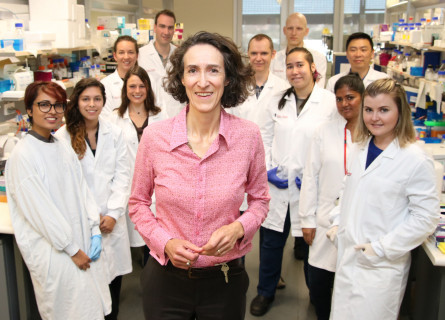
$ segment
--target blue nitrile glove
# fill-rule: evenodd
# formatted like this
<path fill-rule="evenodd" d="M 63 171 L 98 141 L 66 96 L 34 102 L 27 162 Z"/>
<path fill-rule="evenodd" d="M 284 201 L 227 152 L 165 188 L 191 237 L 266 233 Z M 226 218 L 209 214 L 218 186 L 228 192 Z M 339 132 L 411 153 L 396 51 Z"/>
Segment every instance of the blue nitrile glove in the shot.
<path fill-rule="evenodd" d="M 277 171 L 278 167 L 276 167 L 272 169 L 268 171 L 267 170 L 268 181 L 280 189 L 284 189 L 288 188 L 288 180 L 286 179 L 282 179 L 277 176 Z"/>
<path fill-rule="evenodd" d="M 91 241 L 89 253 L 88 255 L 89 257 L 92 261 L 96 261 L 100 256 L 101 251 L 102 249 L 101 244 L 102 236 L 100 235 L 95 235 L 91 237 Z"/>
<path fill-rule="evenodd" d="M 301 186 L 302 182 L 298 176 L 297 176 L 295 180 L 295 182 L 297 186 L 298 189 L 301 190 Z"/>

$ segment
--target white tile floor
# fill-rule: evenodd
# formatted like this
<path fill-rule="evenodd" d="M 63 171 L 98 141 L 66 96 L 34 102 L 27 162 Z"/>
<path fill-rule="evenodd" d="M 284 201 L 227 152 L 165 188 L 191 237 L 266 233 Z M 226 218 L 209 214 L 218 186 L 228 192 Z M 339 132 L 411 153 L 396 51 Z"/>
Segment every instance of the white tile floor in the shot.
<path fill-rule="evenodd" d="M 262 317 L 256 317 L 251 315 L 249 311 L 250 303 L 257 293 L 256 288 L 258 281 L 259 249 L 258 244 L 259 238 L 257 234 L 253 241 L 254 246 L 252 250 L 246 257 L 246 268 L 250 278 L 250 285 L 247 294 L 247 301 L 246 320 L 258 319 L 267 320 L 279 320 L 283 319 L 302 320 L 316 320 L 314 308 L 309 303 L 308 291 L 304 282 L 303 267 L 303 263 L 294 259 L 293 252 L 293 238 L 289 237 L 284 254 L 282 273 L 287 285 L 285 289 L 277 291 L 274 302 L 268 313 Z M 119 319 L 124 320 L 128 319 L 137 320 L 144 320 L 141 304 L 141 291 L 139 285 L 139 276 L 141 269 L 139 261 L 134 262 L 134 269 L 133 273 L 124 277 L 122 286 Z"/>

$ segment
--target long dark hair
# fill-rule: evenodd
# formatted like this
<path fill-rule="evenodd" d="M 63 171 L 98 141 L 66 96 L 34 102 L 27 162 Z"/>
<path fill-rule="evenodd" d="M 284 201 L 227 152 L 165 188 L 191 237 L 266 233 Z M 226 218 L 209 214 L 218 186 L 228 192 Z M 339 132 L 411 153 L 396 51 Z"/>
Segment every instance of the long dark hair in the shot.
<path fill-rule="evenodd" d="M 142 68 L 136 65 L 129 69 L 124 78 L 124 83 L 122 89 L 121 100 L 121 104 L 118 109 L 118 115 L 122 118 L 130 104 L 130 100 L 128 99 L 127 92 L 127 83 L 129 78 L 134 75 L 138 77 L 144 84 L 147 90 L 147 94 L 144 103 L 144 107 L 148 114 L 156 115 L 162 110 L 155 105 L 155 99 L 153 91 L 151 86 L 151 82 L 149 77 L 146 71 Z"/>
<path fill-rule="evenodd" d="M 96 87 L 100 89 L 103 100 L 103 104 L 105 105 L 106 98 L 104 85 L 101 82 L 94 78 L 86 78 L 79 81 L 76 85 L 71 96 L 65 113 L 66 129 L 70 136 L 71 140 L 71 144 L 79 159 L 81 159 L 84 157 L 86 150 L 86 141 L 85 143 L 86 129 L 85 121 L 79 110 L 78 104 L 79 98 L 83 91 L 91 87 Z"/>
<path fill-rule="evenodd" d="M 310 51 L 303 47 L 295 47 L 288 52 L 286 56 L 288 56 L 293 53 L 296 52 L 300 52 L 304 53 L 304 59 L 308 62 L 310 66 L 314 63 L 314 60 L 312 55 Z M 295 90 L 293 86 L 290 87 L 290 88 L 285 91 L 278 104 L 278 109 L 281 110 L 284 106 L 286 101 L 286 97 L 291 96 L 289 95 L 293 94 L 296 100 L 298 98 L 296 94 Z M 313 74 L 313 78 L 314 84 L 318 77 L 320 76 L 318 72 L 316 70 Z"/>

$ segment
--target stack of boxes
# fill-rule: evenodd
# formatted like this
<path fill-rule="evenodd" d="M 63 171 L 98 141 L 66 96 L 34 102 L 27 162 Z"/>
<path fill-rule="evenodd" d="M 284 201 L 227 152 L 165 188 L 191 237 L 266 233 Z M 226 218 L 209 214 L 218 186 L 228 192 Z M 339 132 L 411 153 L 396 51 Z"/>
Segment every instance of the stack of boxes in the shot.
<path fill-rule="evenodd" d="M 56 34 L 56 38 L 54 44 L 55 48 L 71 48 L 86 45 L 85 32 L 85 11 L 83 5 L 78 5 L 76 0 L 29 0 L 29 9 L 30 15 L 29 28 L 31 32 L 51 32 Z"/>

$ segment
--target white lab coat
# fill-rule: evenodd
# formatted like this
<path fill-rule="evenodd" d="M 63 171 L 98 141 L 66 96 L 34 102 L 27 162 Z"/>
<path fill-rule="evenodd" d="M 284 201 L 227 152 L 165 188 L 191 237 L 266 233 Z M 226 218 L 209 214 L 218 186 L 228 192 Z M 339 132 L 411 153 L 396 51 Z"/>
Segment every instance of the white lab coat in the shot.
<path fill-rule="evenodd" d="M 99 210 L 88 188 L 82 173 L 82 168 L 73 150 L 64 143 L 56 139 L 54 143 L 43 142 L 28 133 L 16 146 L 7 162 L 6 171 L 6 185 L 9 209 L 16 240 L 24 260 L 30 272 L 40 314 L 43 319 L 103 319 L 111 310 L 111 301 L 107 279 L 107 270 L 102 257 L 90 264 L 90 268 L 85 271 L 79 269 L 70 257 L 80 249 L 88 255 L 91 235 L 100 234 L 99 225 Z"/>
<path fill-rule="evenodd" d="M 181 103 L 173 98 L 173 96 L 165 91 L 163 84 L 165 78 L 159 78 L 156 83 L 152 79 L 150 75 L 150 79 L 153 84 L 152 86 L 155 97 L 155 104 L 163 110 L 165 111 L 166 115 L 170 118 L 175 116 L 180 113 L 181 110 L 185 107 L 187 103 Z"/>
<path fill-rule="evenodd" d="M 316 50 L 309 48 L 305 48 L 310 51 L 313 57 L 317 72 L 321 75 L 321 78 L 318 80 L 317 85 L 324 89 L 326 81 L 327 61 L 325 55 Z M 271 62 L 270 67 L 271 72 L 282 79 L 287 81 L 286 72 L 286 48 L 277 52 L 274 58 Z"/>
<path fill-rule="evenodd" d="M 167 63 L 165 69 L 164 67 L 158 53 L 155 48 L 153 40 L 150 43 L 144 46 L 139 49 L 138 61 L 138 65 L 146 70 L 149 76 L 151 81 L 158 84 L 159 79 L 163 78 L 167 75 L 166 70 L 171 69 L 170 57 L 176 48 L 173 44 L 170 44 L 170 51 L 168 57 Z"/>
<path fill-rule="evenodd" d="M 147 45 L 141 48 L 140 47 L 138 61 L 139 66 L 145 69 L 149 75 L 156 101 L 157 106 L 166 111 L 168 117 L 174 117 L 179 113 L 186 104 L 187 103 L 182 104 L 173 98 L 170 94 L 166 92 L 163 86 L 163 82 L 167 75 L 167 70 L 172 67 L 169 59 L 168 60 L 165 69 L 157 51 L 154 46 L 154 40 Z M 170 44 L 170 51 L 168 57 L 169 58 L 176 48 L 173 44 Z"/>
<path fill-rule="evenodd" d="M 136 130 L 132 122 L 127 109 L 122 118 L 119 116 L 116 109 L 111 115 L 108 120 L 122 129 L 123 136 L 127 147 L 127 156 L 130 169 L 130 177 L 133 177 L 135 163 L 138 146 L 139 144 Z M 140 247 L 146 244 L 134 226 L 128 215 L 128 204 L 126 210 L 126 215 L 127 229 L 131 247 Z M 156 115 L 150 115 L 148 125 L 168 118 L 164 110 Z M 153 194 L 151 210 L 155 213 L 155 196 Z"/>
<path fill-rule="evenodd" d="M 379 79 L 388 78 L 390 77 L 385 73 L 376 70 L 371 66 L 367 74 L 363 80 L 363 85 L 364 83 L 365 88 L 371 83 Z M 326 89 L 332 92 L 334 92 L 335 83 L 336 83 L 338 79 L 350 73 L 350 71 L 340 73 L 331 77 L 328 81 L 326 87 Z"/>
<path fill-rule="evenodd" d="M 106 118 L 111 114 L 113 110 L 120 107 L 121 103 L 121 98 L 123 83 L 124 83 L 122 79 L 119 75 L 117 69 L 113 73 L 101 80 L 102 84 L 105 86 L 106 100 L 105 104 L 101 113 L 101 117 Z"/>
<path fill-rule="evenodd" d="M 268 78 L 260 95 L 257 99 L 256 95 L 254 90 L 243 103 L 235 107 L 225 109 L 226 112 L 247 120 L 249 120 L 260 126 L 260 118 L 269 104 L 274 100 L 276 95 L 283 94 L 286 89 L 290 87 L 289 83 L 274 75 L 270 71 Z M 248 207 L 247 200 L 247 195 L 246 193 L 243 203 L 240 208 L 241 211 L 245 211 Z"/>
<path fill-rule="evenodd" d="M 269 183 L 271 199 L 269 212 L 262 226 L 282 233 L 288 205 L 290 204 L 290 213 L 292 236 L 302 236 L 298 212 L 299 191 L 294 181 L 297 175 L 301 178 L 310 141 L 317 125 L 337 114 L 335 96 L 330 92 L 315 85 L 309 99 L 298 117 L 296 110 L 296 102 L 293 95 L 287 96 L 283 109 L 278 110 L 278 102 L 282 95 L 277 95 L 266 109 L 260 120 L 260 127 L 265 148 L 267 170 L 269 170 L 280 165 L 285 167 L 288 175 L 289 189 L 280 189 Z"/>
<path fill-rule="evenodd" d="M 433 160 L 415 143 L 401 149 L 396 138 L 365 170 L 369 139 L 365 146 L 354 145 L 349 170 L 351 176 L 346 176 L 344 190 L 339 207 L 334 208 L 334 213 L 340 211 L 341 215 L 334 215 L 334 224 L 339 223 L 338 234 L 338 254 L 337 269 L 334 286 L 331 320 L 355 319 L 366 320 L 383 319 L 388 320 L 397 319 L 399 308 L 404 294 L 411 258 L 410 251 L 420 245 L 435 228 L 439 220 L 439 204 Z M 354 250 L 353 245 L 371 243 L 377 253 L 381 252 L 384 256 L 373 256 L 365 255 L 362 250 Z"/>
<path fill-rule="evenodd" d="M 278 94 L 283 94 L 285 90 L 291 87 L 287 80 L 283 80 L 270 72 L 267 80 L 261 93 L 257 99 L 256 95 L 254 90 L 245 101 L 241 104 L 233 108 L 228 108 L 224 110 L 229 113 L 244 119 L 249 120 L 259 125 L 260 123 L 260 117 L 266 107 L 270 104 L 272 99 Z"/>
<path fill-rule="evenodd" d="M 97 145 L 95 156 L 88 145 L 85 155 L 81 160 L 82 169 L 87 183 L 100 209 L 101 216 L 109 216 L 115 219 L 116 223 L 112 232 L 107 234 L 102 234 L 103 244 L 103 253 L 109 272 L 109 282 L 118 276 L 130 273 L 132 269 L 131 255 L 125 215 L 131 186 L 130 165 L 127 154 L 127 147 L 121 129 L 108 121 L 100 120 Z M 56 136 L 71 145 L 71 139 L 65 125 L 57 131 Z"/>
<path fill-rule="evenodd" d="M 300 196 L 299 213 L 302 228 L 316 228 L 316 233 L 312 244 L 309 248 L 309 262 L 312 266 L 332 272 L 335 272 L 337 257 L 337 250 L 331 241 L 327 238 L 326 233 L 330 226 L 330 218 L 329 213 L 335 206 L 338 199 L 344 176 L 344 129 L 347 121 L 339 115 L 333 119 L 322 124 L 316 129 L 311 142 L 305 166 L 303 172 L 303 178 Z M 347 153 L 346 160 L 348 160 L 352 143 L 351 134 L 348 129 L 346 134 L 347 144 Z"/>

